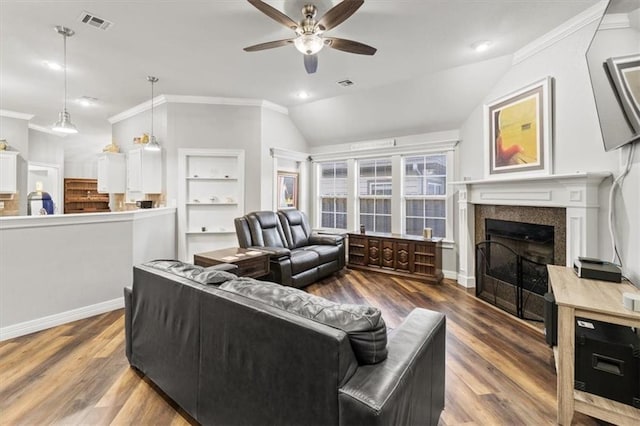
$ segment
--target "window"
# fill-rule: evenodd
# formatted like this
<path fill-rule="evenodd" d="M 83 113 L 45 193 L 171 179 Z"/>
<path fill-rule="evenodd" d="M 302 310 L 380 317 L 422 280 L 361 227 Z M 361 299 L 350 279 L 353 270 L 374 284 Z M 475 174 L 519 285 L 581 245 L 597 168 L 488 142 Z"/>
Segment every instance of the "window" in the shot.
<path fill-rule="evenodd" d="M 391 232 L 391 205 L 392 183 L 392 165 L 390 159 L 375 159 L 373 160 L 363 160 L 359 162 L 358 187 L 358 191 L 360 211 L 360 224 L 364 226 L 367 231 L 380 232 Z"/>
<path fill-rule="evenodd" d="M 436 154 L 404 157 L 404 168 L 403 192 L 405 207 L 405 234 L 422 235 L 424 228 L 432 228 L 434 237 L 446 238 L 446 198 L 447 190 L 446 186 L 447 164 L 447 154 Z"/>
<path fill-rule="evenodd" d="M 327 228 L 346 229 L 347 225 L 347 162 L 328 162 L 319 164 L 319 172 L 320 177 L 319 182 L 320 212 L 321 219 L 320 222 L 321 227 Z"/>

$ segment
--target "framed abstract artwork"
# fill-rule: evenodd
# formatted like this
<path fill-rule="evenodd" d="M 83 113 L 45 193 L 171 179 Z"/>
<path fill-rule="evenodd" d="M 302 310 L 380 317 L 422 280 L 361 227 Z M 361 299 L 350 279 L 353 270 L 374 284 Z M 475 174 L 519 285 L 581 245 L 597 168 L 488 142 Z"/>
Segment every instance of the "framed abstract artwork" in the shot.
<path fill-rule="evenodd" d="M 552 173 L 552 80 L 549 76 L 484 105 L 485 144 L 485 178 L 514 178 L 513 174 L 526 175 L 547 175 Z"/>
<path fill-rule="evenodd" d="M 278 205 L 278 209 L 289 208 L 298 208 L 298 173 L 279 171 L 277 173 L 277 183 Z"/>

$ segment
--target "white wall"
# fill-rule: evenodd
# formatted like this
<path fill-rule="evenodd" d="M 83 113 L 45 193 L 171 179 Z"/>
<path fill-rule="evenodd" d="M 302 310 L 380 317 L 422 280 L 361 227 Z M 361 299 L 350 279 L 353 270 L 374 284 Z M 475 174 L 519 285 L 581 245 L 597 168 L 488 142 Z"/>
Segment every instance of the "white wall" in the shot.
<path fill-rule="evenodd" d="M 168 108 L 168 141 L 166 145 L 166 153 L 167 199 L 170 205 L 172 199 L 177 199 L 178 166 L 178 148 L 228 149 L 245 149 L 245 207 L 247 211 L 258 210 L 260 206 L 261 151 L 260 147 L 261 129 L 261 108 L 257 106 L 240 106 L 201 104 L 169 103 Z"/>
<path fill-rule="evenodd" d="M 268 108 L 262 108 L 261 129 L 261 152 L 262 166 L 260 182 L 261 187 L 260 204 L 260 209 L 269 210 L 273 209 L 274 191 L 273 184 L 274 162 L 269 150 L 274 147 L 303 153 L 308 152 L 308 144 L 288 115 Z M 311 182 L 307 180 L 306 185 L 299 188 L 300 209 L 309 213 L 309 196 Z M 278 169 L 282 165 L 292 168 L 296 168 L 295 161 L 286 162 L 279 158 Z M 303 175 L 309 176 L 309 162 L 300 162 L 298 168 L 304 168 Z"/>
<path fill-rule="evenodd" d="M 131 285 L 133 265 L 158 258 L 175 259 L 175 209 L 155 209 L 142 211 L 99 214 L 82 214 L 58 216 L 0 218 L 0 339 L 6 339 L 122 307 L 123 286 Z"/>
<path fill-rule="evenodd" d="M 598 23 L 593 22 L 536 54 L 512 66 L 486 96 L 484 103 L 500 97 L 547 76 L 554 77 L 554 113 L 553 174 L 596 171 L 619 172 L 619 152 L 604 152 L 600 130 L 590 83 L 585 54 Z M 640 219 L 638 215 L 638 170 L 637 161 L 632 174 L 625 184 L 623 195 L 616 204 L 616 212 L 620 216 L 619 235 L 623 236 L 622 253 L 624 258 L 637 260 L 626 263 L 625 272 L 639 282 L 640 266 L 637 241 L 640 237 Z M 484 174 L 483 131 L 482 103 L 475 108 L 461 128 L 460 161 L 459 178 L 468 177 L 472 179 L 482 179 Z M 607 260 L 612 256 L 607 230 L 606 219 L 608 212 L 606 196 L 611 181 L 607 180 L 600 187 L 601 206 L 599 216 L 599 256 Z"/>

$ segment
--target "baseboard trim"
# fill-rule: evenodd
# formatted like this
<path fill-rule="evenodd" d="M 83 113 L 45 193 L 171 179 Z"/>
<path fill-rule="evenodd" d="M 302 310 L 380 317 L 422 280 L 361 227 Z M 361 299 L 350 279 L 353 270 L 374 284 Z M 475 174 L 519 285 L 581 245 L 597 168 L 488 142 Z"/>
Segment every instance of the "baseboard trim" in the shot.
<path fill-rule="evenodd" d="M 475 277 L 471 276 L 458 275 L 457 278 L 457 283 L 466 288 L 474 288 L 476 285 L 475 281 Z"/>
<path fill-rule="evenodd" d="M 456 271 L 444 270 L 442 270 L 444 277 L 444 278 L 449 279 L 456 281 L 457 281 L 457 279 L 458 275 Z"/>
<path fill-rule="evenodd" d="M 115 299 L 51 315 L 0 328 L 0 341 L 22 336 L 64 324 L 78 320 L 83 319 L 118 309 L 124 308 L 124 298 L 120 297 Z"/>

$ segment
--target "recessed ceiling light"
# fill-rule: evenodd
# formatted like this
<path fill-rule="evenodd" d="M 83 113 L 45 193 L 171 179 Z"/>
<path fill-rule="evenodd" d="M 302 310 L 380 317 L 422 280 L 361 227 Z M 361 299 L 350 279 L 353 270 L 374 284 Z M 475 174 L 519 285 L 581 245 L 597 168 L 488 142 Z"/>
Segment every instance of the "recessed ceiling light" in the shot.
<path fill-rule="evenodd" d="M 83 96 L 83 97 L 76 99 L 76 102 L 81 105 L 85 107 L 89 107 L 94 105 L 97 103 L 98 99 L 93 97 L 87 96 Z"/>
<path fill-rule="evenodd" d="M 301 99 L 306 99 L 310 97 L 310 94 L 308 92 L 304 91 L 301 91 L 297 93 L 297 97 Z"/>
<path fill-rule="evenodd" d="M 43 64 L 47 67 L 52 70 L 59 71 L 63 69 L 63 67 L 59 64 L 54 62 L 44 61 L 43 60 Z"/>
<path fill-rule="evenodd" d="M 491 47 L 492 43 L 491 41 L 487 41 L 485 40 L 486 41 L 481 41 L 474 43 L 471 47 L 477 52 L 483 52 L 487 50 Z"/>

